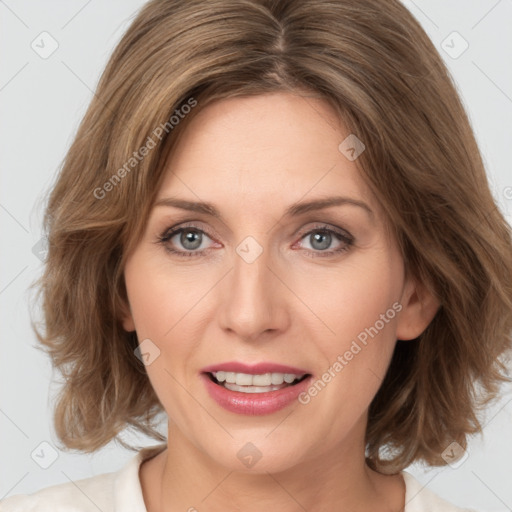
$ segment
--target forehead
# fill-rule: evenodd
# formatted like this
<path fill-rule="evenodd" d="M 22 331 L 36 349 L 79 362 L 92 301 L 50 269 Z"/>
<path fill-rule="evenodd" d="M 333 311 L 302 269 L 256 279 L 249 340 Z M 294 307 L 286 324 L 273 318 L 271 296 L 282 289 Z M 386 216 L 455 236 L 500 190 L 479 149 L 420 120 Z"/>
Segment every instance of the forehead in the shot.
<path fill-rule="evenodd" d="M 285 93 L 273 93 L 257 96 L 231 98 L 215 102 L 202 109 L 186 127 L 166 164 L 164 179 L 156 200 L 175 195 L 193 200 L 211 201 L 221 205 L 236 207 L 238 212 L 245 210 L 253 213 L 263 208 L 267 211 L 299 201 L 327 196 L 340 195 L 367 201 L 372 201 L 371 193 L 363 181 L 355 161 L 351 161 L 339 147 L 351 134 L 328 103 L 317 97 Z"/>

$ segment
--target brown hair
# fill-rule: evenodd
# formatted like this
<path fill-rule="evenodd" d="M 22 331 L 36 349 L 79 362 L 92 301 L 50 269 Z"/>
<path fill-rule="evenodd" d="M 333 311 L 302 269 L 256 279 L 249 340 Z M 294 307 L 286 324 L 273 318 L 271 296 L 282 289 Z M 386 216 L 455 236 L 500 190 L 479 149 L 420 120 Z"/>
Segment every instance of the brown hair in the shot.
<path fill-rule="evenodd" d="M 162 407 L 139 360 L 133 355 L 138 342 L 134 334 L 123 331 L 120 316 L 127 299 L 123 278 L 124 258 L 141 236 L 170 151 L 193 116 L 213 100 L 278 91 L 309 91 L 326 99 L 366 148 L 357 161 L 363 176 L 383 206 L 401 249 L 407 271 L 434 293 L 441 305 L 429 327 L 415 341 L 398 341 L 387 374 L 370 407 L 366 436 L 368 465 L 381 471 L 395 472 L 420 459 L 432 465 L 446 464 L 440 454 L 454 440 L 465 448 L 467 435 L 481 431 L 478 409 L 498 395 L 500 383 L 506 380 L 502 357 L 511 346 L 512 316 L 512 246 L 510 229 L 493 200 L 472 128 L 444 63 L 420 25 L 398 0 L 154 0 L 144 6 L 112 54 L 49 198 L 44 224 L 49 244 L 45 271 L 39 283 L 46 330 L 36 334 L 65 379 L 55 409 L 55 431 L 66 447 L 91 452 L 111 441 L 128 425 L 163 441 L 153 423 Z"/>

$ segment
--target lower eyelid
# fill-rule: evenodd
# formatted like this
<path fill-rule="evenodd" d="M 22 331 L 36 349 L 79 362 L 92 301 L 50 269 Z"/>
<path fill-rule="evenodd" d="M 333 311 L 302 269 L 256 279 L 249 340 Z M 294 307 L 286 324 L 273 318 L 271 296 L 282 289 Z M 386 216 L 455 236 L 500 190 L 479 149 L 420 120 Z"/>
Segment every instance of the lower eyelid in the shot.
<path fill-rule="evenodd" d="M 320 230 L 313 230 L 312 232 L 304 234 L 299 240 L 299 242 L 305 239 L 312 234 L 318 231 L 328 232 L 337 240 L 341 243 L 341 246 L 337 248 L 325 250 L 303 249 L 309 254 L 316 256 L 333 256 L 344 252 L 349 250 L 354 243 L 354 239 L 331 230 Z"/>
<path fill-rule="evenodd" d="M 326 256 L 333 255 L 345 252 L 353 245 L 354 241 L 353 237 L 348 234 L 343 234 L 331 228 L 319 226 L 319 227 L 311 229 L 305 233 L 301 234 L 298 242 L 315 233 L 320 232 L 328 233 L 335 237 L 340 242 L 346 244 L 342 248 L 326 250 L 303 249 L 307 252 L 315 256 Z M 213 243 L 217 243 L 212 236 L 205 229 L 192 225 L 185 225 L 175 229 L 170 228 L 158 237 L 157 241 L 164 245 L 167 251 L 174 254 L 187 256 L 200 255 L 209 249 L 196 250 L 176 249 L 171 249 L 166 244 L 175 236 L 186 230 L 196 231 L 209 238 Z"/>

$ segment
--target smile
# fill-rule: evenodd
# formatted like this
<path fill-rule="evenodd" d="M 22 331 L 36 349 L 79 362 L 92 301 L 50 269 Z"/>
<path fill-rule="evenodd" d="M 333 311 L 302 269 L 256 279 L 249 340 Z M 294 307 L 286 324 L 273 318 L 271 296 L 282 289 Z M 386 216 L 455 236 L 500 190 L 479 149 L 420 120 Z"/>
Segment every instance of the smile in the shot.
<path fill-rule="evenodd" d="M 201 369 L 200 374 L 209 396 L 215 403 L 226 410 L 237 414 L 248 415 L 260 415 L 271 414 L 291 405 L 298 400 L 299 395 L 306 390 L 313 380 L 313 375 L 304 368 L 289 365 L 277 362 L 266 361 L 254 362 L 245 362 L 233 360 L 215 363 Z"/>
<path fill-rule="evenodd" d="M 301 375 L 286 373 L 276 373 L 252 374 L 221 371 L 209 373 L 213 381 L 229 390 L 245 393 L 262 393 L 279 390 L 298 383 L 308 375 L 306 374 Z"/>

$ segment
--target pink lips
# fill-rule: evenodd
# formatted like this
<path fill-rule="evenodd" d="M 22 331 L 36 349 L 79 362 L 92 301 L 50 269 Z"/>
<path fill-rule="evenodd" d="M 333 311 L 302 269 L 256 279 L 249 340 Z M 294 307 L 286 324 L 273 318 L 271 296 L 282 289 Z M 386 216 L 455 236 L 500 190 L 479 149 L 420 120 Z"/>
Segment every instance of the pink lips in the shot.
<path fill-rule="evenodd" d="M 255 375 L 269 373 L 284 373 L 302 375 L 310 372 L 306 370 L 300 369 L 295 367 L 267 362 L 263 362 L 251 365 L 234 361 L 229 362 L 214 364 L 204 368 L 201 371 L 205 373 L 210 373 L 218 371 L 226 371 L 238 373 L 243 373 Z"/>
<path fill-rule="evenodd" d="M 313 375 L 308 375 L 301 381 L 293 385 L 289 385 L 277 390 L 259 393 L 247 393 L 229 390 L 213 381 L 209 374 L 218 371 L 253 374 L 276 373 L 286 373 L 300 375 L 309 374 L 305 370 L 290 366 L 264 362 L 252 365 L 236 362 L 227 362 L 211 365 L 202 369 L 201 377 L 209 395 L 218 405 L 231 412 L 247 415 L 262 415 L 274 413 L 290 405 L 298 400 L 298 396 L 310 386 L 313 379 Z"/>

